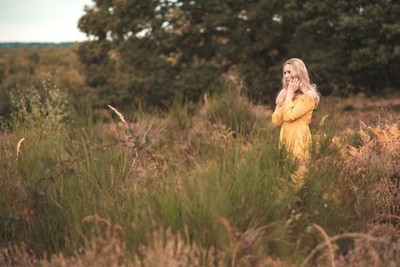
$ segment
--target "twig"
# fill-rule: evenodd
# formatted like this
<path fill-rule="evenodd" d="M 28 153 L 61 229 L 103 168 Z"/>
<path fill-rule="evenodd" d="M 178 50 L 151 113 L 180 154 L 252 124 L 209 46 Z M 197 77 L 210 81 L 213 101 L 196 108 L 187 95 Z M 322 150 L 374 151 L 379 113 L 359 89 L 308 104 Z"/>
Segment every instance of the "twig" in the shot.
<path fill-rule="evenodd" d="M 333 249 L 332 244 L 329 239 L 329 237 L 324 230 L 320 226 L 315 223 L 313 223 L 312 226 L 320 232 L 325 240 L 325 244 L 326 243 L 328 247 L 331 264 L 332 267 L 335 267 L 335 263 L 334 254 L 335 253 Z"/>

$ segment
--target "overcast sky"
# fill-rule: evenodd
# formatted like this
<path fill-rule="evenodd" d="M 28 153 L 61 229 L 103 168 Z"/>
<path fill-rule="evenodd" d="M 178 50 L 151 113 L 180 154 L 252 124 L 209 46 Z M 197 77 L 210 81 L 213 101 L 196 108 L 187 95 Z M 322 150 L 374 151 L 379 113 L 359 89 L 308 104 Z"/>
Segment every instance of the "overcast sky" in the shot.
<path fill-rule="evenodd" d="M 79 19 L 84 13 L 84 6 L 93 6 L 92 0 L 0 0 L 0 42 L 69 42 L 86 40 L 86 35 L 78 31 L 77 24 Z"/>

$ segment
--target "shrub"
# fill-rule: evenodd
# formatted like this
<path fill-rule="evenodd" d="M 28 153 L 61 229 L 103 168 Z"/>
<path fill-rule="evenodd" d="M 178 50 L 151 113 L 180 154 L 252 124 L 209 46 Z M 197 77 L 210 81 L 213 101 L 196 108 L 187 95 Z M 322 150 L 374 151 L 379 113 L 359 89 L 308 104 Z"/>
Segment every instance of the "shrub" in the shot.
<path fill-rule="evenodd" d="M 400 216 L 400 196 L 398 193 L 400 189 L 400 170 L 398 166 L 400 165 L 400 130 L 397 124 L 390 124 L 378 125 L 374 127 L 369 127 L 362 123 L 359 130 L 362 142 L 361 147 L 352 147 L 351 145 L 347 151 L 342 151 L 342 159 L 344 170 L 344 177 L 350 192 L 356 199 L 355 207 L 359 218 L 369 222 L 376 220 L 391 221 L 390 216 Z"/>
<path fill-rule="evenodd" d="M 232 131 L 236 134 L 244 136 L 249 136 L 253 131 L 257 120 L 257 116 L 255 109 L 247 98 L 243 93 L 244 85 L 234 77 L 228 77 L 226 84 L 226 89 L 222 93 L 214 95 L 205 104 L 205 112 L 211 123 L 217 124 L 221 124 Z"/>
<path fill-rule="evenodd" d="M 68 115 L 69 109 L 68 97 L 57 85 L 53 77 L 50 74 L 41 78 L 39 86 L 33 84 L 29 87 L 17 88 L 9 93 L 12 108 L 14 111 L 12 115 L 15 123 L 20 122 L 14 126 L 26 125 L 37 126 L 44 123 L 55 125 L 66 119 Z"/>

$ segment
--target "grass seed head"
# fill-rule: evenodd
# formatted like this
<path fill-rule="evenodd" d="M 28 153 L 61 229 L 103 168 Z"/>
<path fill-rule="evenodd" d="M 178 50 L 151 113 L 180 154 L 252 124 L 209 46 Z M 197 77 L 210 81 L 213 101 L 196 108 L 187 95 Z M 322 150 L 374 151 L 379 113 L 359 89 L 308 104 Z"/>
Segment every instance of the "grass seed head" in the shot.
<path fill-rule="evenodd" d="M 117 109 L 110 105 L 107 105 L 110 109 L 114 111 L 122 122 L 127 125 L 127 123 L 125 119 L 124 118 L 124 117 Z"/>
<path fill-rule="evenodd" d="M 17 157 L 18 159 L 19 155 L 21 147 L 22 144 L 25 139 L 26 138 L 21 138 L 23 139 L 20 139 L 17 145 L 17 151 L 16 155 L 17 153 Z"/>

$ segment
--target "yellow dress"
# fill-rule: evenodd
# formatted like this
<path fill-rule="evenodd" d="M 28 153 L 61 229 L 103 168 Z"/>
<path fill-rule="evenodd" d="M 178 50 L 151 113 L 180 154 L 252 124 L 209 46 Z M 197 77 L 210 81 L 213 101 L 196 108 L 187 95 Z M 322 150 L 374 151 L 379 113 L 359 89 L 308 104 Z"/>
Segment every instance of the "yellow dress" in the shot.
<path fill-rule="evenodd" d="M 300 166 L 295 176 L 301 176 L 299 177 L 292 177 L 293 181 L 301 186 L 304 182 L 303 175 L 306 170 L 305 164 L 306 166 L 310 159 L 309 151 L 311 143 L 311 135 L 309 127 L 311 120 L 313 111 L 317 103 L 309 96 L 302 94 L 297 96 L 291 101 L 288 100 L 284 102 L 282 106 L 277 106 L 272 116 L 272 122 L 281 127 L 279 145 L 284 148 L 296 158 L 300 161 Z"/>

